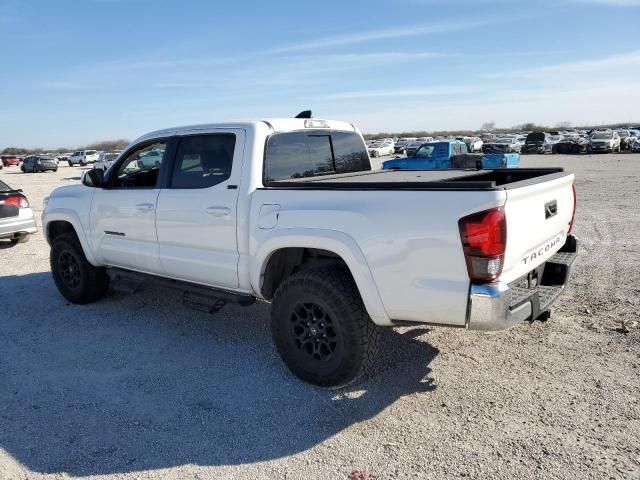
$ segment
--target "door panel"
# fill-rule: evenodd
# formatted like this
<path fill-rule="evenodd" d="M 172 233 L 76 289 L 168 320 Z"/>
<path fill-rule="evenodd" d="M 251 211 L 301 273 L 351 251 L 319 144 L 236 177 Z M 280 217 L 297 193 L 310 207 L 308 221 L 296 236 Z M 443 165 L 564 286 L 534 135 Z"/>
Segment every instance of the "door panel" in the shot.
<path fill-rule="evenodd" d="M 159 193 L 159 179 L 164 167 L 168 141 L 159 139 L 146 142 L 132 148 L 122 156 L 109 172 L 106 185 L 108 188 L 98 189 L 93 197 L 90 217 L 92 246 L 96 260 L 100 263 L 148 273 L 161 274 L 156 226 L 156 206 Z"/>
<path fill-rule="evenodd" d="M 161 273 L 158 252 L 158 245 L 155 224 L 155 207 L 160 189 L 140 190 L 106 190 L 98 189 L 93 198 L 91 212 L 91 220 L 92 244 L 96 258 L 100 263 L 151 273 Z"/>
<path fill-rule="evenodd" d="M 237 219 L 236 211 L 245 139 L 245 130 L 218 130 L 214 133 L 182 137 L 178 145 L 169 188 L 161 190 L 157 205 L 157 230 L 161 262 L 164 273 L 173 278 L 224 288 L 238 288 L 238 250 L 236 233 Z"/>

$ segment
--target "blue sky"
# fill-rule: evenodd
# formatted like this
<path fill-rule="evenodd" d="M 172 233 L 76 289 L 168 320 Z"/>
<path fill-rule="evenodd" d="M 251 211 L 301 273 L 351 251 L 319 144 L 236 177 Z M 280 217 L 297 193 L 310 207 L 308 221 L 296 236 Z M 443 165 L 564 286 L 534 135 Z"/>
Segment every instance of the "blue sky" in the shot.
<path fill-rule="evenodd" d="M 316 116 L 354 121 L 364 132 L 476 128 L 488 120 L 505 127 L 531 121 L 548 124 L 640 121 L 640 0 L 370 0 L 366 2 L 334 1 L 215 2 L 200 0 L 0 0 L 0 146 L 74 147 L 94 141 L 123 137 L 131 139 L 147 131 L 174 125 L 294 115 L 310 107 Z"/>

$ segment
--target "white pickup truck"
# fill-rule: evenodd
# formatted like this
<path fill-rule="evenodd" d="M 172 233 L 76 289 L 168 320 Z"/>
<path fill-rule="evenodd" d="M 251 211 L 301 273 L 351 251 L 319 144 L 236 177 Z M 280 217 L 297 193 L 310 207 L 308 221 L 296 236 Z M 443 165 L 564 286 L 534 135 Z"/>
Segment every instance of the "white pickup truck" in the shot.
<path fill-rule="evenodd" d="M 343 386 L 361 375 L 375 355 L 380 326 L 427 324 L 491 331 L 505 329 L 522 322 L 544 317 L 566 284 L 577 249 L 576 239 L 570 234 L 575 212 L 574 176 L 559 169 L 412 171 L 373 171 L 361 133 L 350 123 L 309 118 L 295 118 L 174 128 L 150 133 L 133 142 L 107 171 L 89 170 L 81 185 L 58 187 L 45 202 L 43 225 L 50 248 L 51 271 L 59 291 L 70 302 L 83 304 L 98 300 L 107 293 L 110 281 L 134 289 L 150 280 L 182 290 L 185 304 L 211 311 L 233 301 L 246 305 L 257 299 L 272 303 L 272 337 L 285 363 L 301 380 L 327 387 Z M 151 151 L 158 162 L 145 162 Z"/>

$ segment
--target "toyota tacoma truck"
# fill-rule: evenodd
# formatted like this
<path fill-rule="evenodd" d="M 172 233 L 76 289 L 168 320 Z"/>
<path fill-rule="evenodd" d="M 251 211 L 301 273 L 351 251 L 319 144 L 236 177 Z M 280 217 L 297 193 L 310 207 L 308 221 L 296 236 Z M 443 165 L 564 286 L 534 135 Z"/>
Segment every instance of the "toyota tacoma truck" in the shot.
<path fill-rule="evenodd" d="M 172 128 L 150 133 L 132 142 L 107 171 L 89 170 L 80 184 L 58 188 L 45 201 L 42 222 L 49 245 L 52 276 L 62 296 L 74 304 L 96 302 L 108 292 L 110 282 L 132 292 L 152 281 L 179 290 L 186 305 L 213 312 L 230 301 L 249 306 L 255 300 L 270 302 L 272 337 L 281 357 L 292 372 L 306 382 L 325 387 L 341 387 L 358 378 L 373 361 L 381 327 L 399 325 L 437 325 L 493 332 L 547 316 L 551 305 L 565 287 L 578 246 L 572 233 L 576 201 L 573 175 L 558 168 L 534 169 L 418 171 L 372 170 L 365 143 L 358 129 L 349 123 L 307 117 Z M 145 162 L 151 151 L 158 162 Z"/>

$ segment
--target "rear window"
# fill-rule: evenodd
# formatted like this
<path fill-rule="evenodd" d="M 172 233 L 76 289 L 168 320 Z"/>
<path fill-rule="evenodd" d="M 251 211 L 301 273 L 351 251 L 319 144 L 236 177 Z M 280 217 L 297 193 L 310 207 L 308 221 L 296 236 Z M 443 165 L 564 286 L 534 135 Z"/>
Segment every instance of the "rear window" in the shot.
<path fill-rule="evenodd" d="M 265 178 L 266 182 L 281 180 L 292 179 L 339 173 L 346 173 L 371 170 L 367 149 L 360 135 L 354 132 L 324 131 L 307 131 L 303 132 L 291 132 L 275 134 L 268 139 L 265 158 Z"/>
<path fill-rule="evenodd" d="M 95 150 L 87 150 L 86 153 L 88 155 L 93 155 L 97 153 L 97 151 Z"/>

